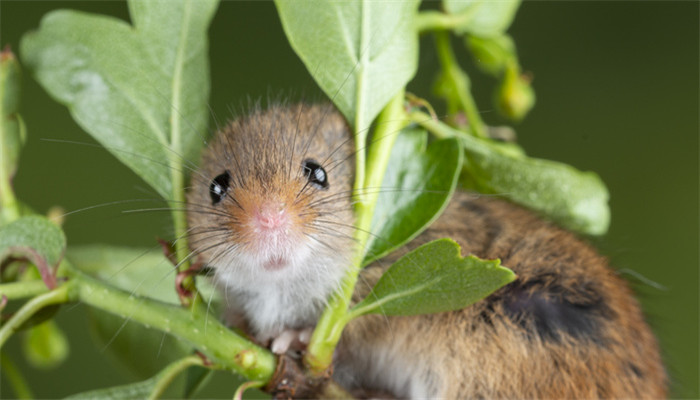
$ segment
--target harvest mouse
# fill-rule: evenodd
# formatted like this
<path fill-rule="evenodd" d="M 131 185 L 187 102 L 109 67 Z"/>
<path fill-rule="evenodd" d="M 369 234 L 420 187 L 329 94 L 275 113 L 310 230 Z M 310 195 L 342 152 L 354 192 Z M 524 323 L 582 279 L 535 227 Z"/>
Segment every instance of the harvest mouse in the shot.
<path fill-rule="evenodd" d="M 406 317 L 364 316 L 348 324 L 335 355 L 333 378 L 354 393 L 385 393 L 404 398 L 498 398 L 665 397 L 666 379 L 657 345 L 628 286 L 587 243 L 515 205 L 503 200 L 458 191 L 442 216 L 409 245 L 362 271 L 353 300 L 358 301 L 367 294 L 387 266 L 407 251 L 431 240 L 450 236 L 462 246 L 463 255 L 472 254 L 484 258 L 498 258 L 519 277 L 512 283 L 465 309 L 444 313 Z M 341 115 L 330 106 L 275 106 L 236 121 L 220 132 L 205 151 L 200 169 L 194 174 L 188 197 L 188 216 L 193 248 L 214 271 L 214 280 L 224 293 L 230 319 L 278 353 L 306 341 L 328 297 L 338 288 L 355 249 L 353 241 L 352 187 L 354 176 L 354 147 L 352 135 Z"/>

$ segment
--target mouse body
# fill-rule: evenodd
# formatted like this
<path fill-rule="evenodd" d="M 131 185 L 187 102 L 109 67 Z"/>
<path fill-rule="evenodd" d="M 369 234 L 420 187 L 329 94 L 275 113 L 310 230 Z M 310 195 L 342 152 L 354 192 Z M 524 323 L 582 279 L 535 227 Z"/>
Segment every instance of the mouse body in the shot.
<path fill-rule="evenodd" d="M 578 237 L 503 199 L 458 191 L 441 217 L 409 245 L 362 270 L 353 301 L 361 300 L 391 263 L 415 247 L 435 239 L 450 237 L 461 245 L 463 253 L 490 259 L 499 258 L 519 276 L 515 281 L 465 309 L 444 313 L 406 317 L 364 316 L 352 321 L 343 333 L 334 360 L 334 379 L 356 394 L 387 393 L 395 397 L 498 398 L 665 397 L 666 378 L 656 342 L 628 285 L 608 267 L 606 259 Z M 257 110 L 225 127 L 205 150 L 201 166 L 193 175 L 188 197 L 188 218 L 192 250 L 214 271 L 213 280 L 223 293 L 229 321 L 278 353 L 305 344 L 329 296 L 338 290 L 356 247 L 353 238 L 353 215 L 354 147 L 352 134 L 341 115 L 330 105 L 276 105 L 265 111 Z"/>
<path fill-rule="evenodd" d="M 498 259 L 517 274 L 517 279 L 486 298 L 461 310 L 437 314 L 403 317 L 365 316 L 354 321 L 345 329 L 336 357 L 335 378 L 349 388 L 385 390 L 400 398 L 660 398 L 666 397 L 666 378 L 655 337 L 645 322 L 639 306 L 627 284 L 607 265 L 607 261 L 589 245 L 570 233 L 505 200 L 457 191 L 441 218 L 406 247 L 364 270 L 356 288 L 354 301 L 359 301 L 369 292 L 386 267 L 412 248 L 443 237 L 451 237 L 461 245 L 463 255 L 473 254 L 484 259 Z"/>

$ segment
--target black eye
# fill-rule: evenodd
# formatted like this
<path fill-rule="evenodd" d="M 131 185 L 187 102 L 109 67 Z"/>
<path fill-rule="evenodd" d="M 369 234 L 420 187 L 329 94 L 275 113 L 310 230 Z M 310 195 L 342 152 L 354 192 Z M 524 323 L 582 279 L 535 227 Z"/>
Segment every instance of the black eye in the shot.
<path fill-rule="evenodd" d="M 231 177 L 228 171 L 224 172 L 213 179 L 210 185 L 209 190 L 213 205 L 219 203 L 225 196 L 229 188 L 230 181 Z"/>
<path fill-rule="evenodd" d="M 318 163 L 310 159 L 306 159 L 303 164 L 303 170 L 304 174 L 311 183 L 315 186 L 320 189 L 328 189 L 329 185 L 326 172 Z"/>

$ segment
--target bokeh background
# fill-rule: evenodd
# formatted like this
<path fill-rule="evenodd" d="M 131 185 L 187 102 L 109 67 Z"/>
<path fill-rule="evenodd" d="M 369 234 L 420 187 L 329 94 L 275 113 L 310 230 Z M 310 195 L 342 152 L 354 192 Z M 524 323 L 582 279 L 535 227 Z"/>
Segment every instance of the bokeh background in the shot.
<path fill-rule="evenodd" d="M 524 1 L 509 32 L 515 39 L 523 68 L 533 73 L 538 103 L 530 115 L 516 127 L 521 145 L 533 156 L 567 162 L 580 169 L 598 172 L 611 190 L 612 226 L 606 237 L 592 240 L 634 284 L 649 320 L 659 338 L 671 380 L 671 397 L 698 398 L 698 241 L 699 27 L 700 3 L 663 1 L 596 2 L 588 1 Z M 104 151 L 95 147 L 46 141 L 52 139 L 94 143 L 72 120 L 64 107 L 55 103 L 25 74 L 22 113 L 30 134 L 15 183 L 20 198 L 41 213 L 56 205 L 70 211 L 116 201 L 155 196 L 148 186 Z M 285 97 L 319 101 L 325 99 L 285 40 L 273 3 L 267 1 L 223 1 L 210 29 L 212 92 L 211 99 L 212 121 L 223 122 L 251 100 Z M 127 370 L 112 362 L 107 351 L 92 344 L 83 306 L 62 308 L 57 321 L 68 334 L 72 352 L 66 363 L 52 371 L 33 371 L 21 359 L 17 337 L 6 345 L 13 360 L 24 370 L 37 397 L 49 398 L 134 380 Z M 155 236 L 170 237 L 167 213 L 124 214 L 132 205 L 127 203 L 81 211 L 70 216 L 64 225 L 70 245 L 102 242 L 133 246 L 153 246 Z M 119 1 L 1 1 L 0 6 L 0 44 L 17 50 L 22 34 L 37 27 L 42 16 L 52 9 L 68 8 L 113 15 L 128 21 L 127 5 Z M 491 94 L 496 82 L 475 70 L 467 52 L 459 49 L 460 60 L 472 77 L 475 94 L 484 119 L 491 124 L 502 124 L 492 106 Z M 431 100 L 431 86 L 437 66 L 430 36 L 422 39 L 419 73 L 408 89 Z M 234 389 L 230 376 L 221 373 L 201 396 L 230 398 Z M 13 396 L 4 379 L 0 377 L 0 398 Z"/>

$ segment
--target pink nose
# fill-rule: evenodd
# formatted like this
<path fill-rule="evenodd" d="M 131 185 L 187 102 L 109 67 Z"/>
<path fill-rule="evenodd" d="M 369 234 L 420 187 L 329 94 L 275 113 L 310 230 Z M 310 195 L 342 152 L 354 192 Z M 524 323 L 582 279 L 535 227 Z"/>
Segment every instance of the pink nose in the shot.
<path fill-rule="evenodd" d="M 278 229 L 286 224 L 288 220 L 288 215 L 283 205 L 278 203 L 265 203 L 260 208 L 255 219 L 260 229 L 271 230 Z"/>

